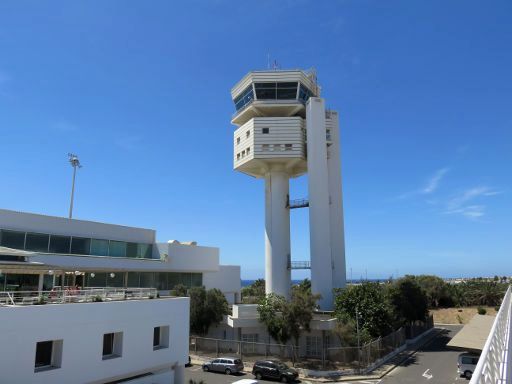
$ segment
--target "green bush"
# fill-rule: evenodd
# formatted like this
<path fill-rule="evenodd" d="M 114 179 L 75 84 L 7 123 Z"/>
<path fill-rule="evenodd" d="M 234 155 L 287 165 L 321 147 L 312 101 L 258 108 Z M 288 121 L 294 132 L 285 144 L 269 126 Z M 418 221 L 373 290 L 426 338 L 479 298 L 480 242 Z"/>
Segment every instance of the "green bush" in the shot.
<path fill-rule="evenodd" d="M 94 302 L 103 302 L 103 300 L 101 296 L 99 295 L 97 295 L 93 297 L 92 300 Z"/>
<path fill-rule="evenodd" d="M 478 309 L 477 310 L 479 315 L 485 315 L 487 313 L 486 309 L 482 307 L 478 307 Z"/>

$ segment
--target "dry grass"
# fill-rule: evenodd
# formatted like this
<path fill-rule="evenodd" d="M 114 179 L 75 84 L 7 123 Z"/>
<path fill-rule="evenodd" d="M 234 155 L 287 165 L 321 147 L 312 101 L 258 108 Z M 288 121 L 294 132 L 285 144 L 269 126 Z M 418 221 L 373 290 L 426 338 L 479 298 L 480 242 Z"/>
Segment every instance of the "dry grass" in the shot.
<path fill-rule="evenodd" d="M 474 315 L 478 313 L 477 308 L 479 307 L 464 307 L 462 308 L 444 308 L 432 310 L 430 312 L 434 318 L 434 323 L 449 324 L 467 324 L 471 319 Z M 496 311 L 494 307 L 483 307 L 487 311 L 486 315 L 496 316 Z"/>

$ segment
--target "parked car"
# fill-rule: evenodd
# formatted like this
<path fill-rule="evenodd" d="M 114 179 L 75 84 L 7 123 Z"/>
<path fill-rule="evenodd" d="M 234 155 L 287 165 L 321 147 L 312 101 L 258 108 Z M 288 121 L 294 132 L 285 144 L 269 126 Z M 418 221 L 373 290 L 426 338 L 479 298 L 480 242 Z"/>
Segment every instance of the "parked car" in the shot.
<path fill-rule="evenodd" d="M 244 367 L 242 360 L 238 358 L 226 357 L 222 357 L 203 364 L 202 369 L 206 372 L 210 371 L 217 372 L 222 372 L 228 375 L 234 373 L 242 372 Z"/>
<path fill-rule="evenodd" d="M 273 360 L 259 360 L 261 361 L 256 361 L 253 367 L 252 374 L 259 380 L 263 378 L 268 378 L 280 380 L 282 382 L 293 382 L 297 379 L 298 375 L 297 370 L 290 368 L 285 364 L 279 361 Z"/>
<path fill-rule="evenodd" d="M 257 380 L 249 379 L 242 379 L 234 382 L 231 384 L 258 384 L 258 382 Z"/>
<path fill-rule="evenodd" d="M 458 371 L 459 375 L 464 377 L 468 379 L 471 379 L 473 373 L 479 360 L 479 356 L 474 354 L 468 353 L 463 353 L 458 356 Z"/>

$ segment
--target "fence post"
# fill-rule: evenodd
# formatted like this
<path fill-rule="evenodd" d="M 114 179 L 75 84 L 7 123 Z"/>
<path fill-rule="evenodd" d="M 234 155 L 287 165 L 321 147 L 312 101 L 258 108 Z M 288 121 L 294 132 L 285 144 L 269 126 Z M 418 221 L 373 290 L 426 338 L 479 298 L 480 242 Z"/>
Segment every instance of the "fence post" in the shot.
<path fill-rule="evenodd" d="M 217 338 L 216 343 L 216 357 L 220 356 L 219 355 L 219 341 Z"/>

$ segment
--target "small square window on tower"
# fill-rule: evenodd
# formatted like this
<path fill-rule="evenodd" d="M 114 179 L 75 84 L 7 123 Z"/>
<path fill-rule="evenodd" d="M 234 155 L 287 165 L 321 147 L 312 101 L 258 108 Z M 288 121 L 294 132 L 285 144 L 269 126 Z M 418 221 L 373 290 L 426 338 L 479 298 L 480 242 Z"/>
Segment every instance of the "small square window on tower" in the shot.
<path fill-rule="evenodd" d="M 236 139 L 237 145 L 240 144 L 240 137 L 236 137 L 238 138 Z"/>
<path fill-rule="evenodd" d="M 103 360 L 114 358 L 122 356 L 122 348 L 123 332 L 117 332 L 115 333 L 108 333 L 103 335 L 103 345 L 102 356 Z"/>
<path fill-rule="evenodd" d="M 237 156 L 237 160 L 240 160 L 240 153 L 238 153 Z"/>
<path fill-rule="evenodd" d="M 249 138 L 250 134 L 250 131 L 247 131 L 246 134 L 246 138 Z"/>
<path fill-rule="evenodd" d="M 247 155 L 251 154 L 250 153 L 250 148 L 249 146 L 246 150 Z"/>
<path fill-rule="evenodd" d="M 262 128 L 262 134 L 269 134 L 269 128 Z"/>

